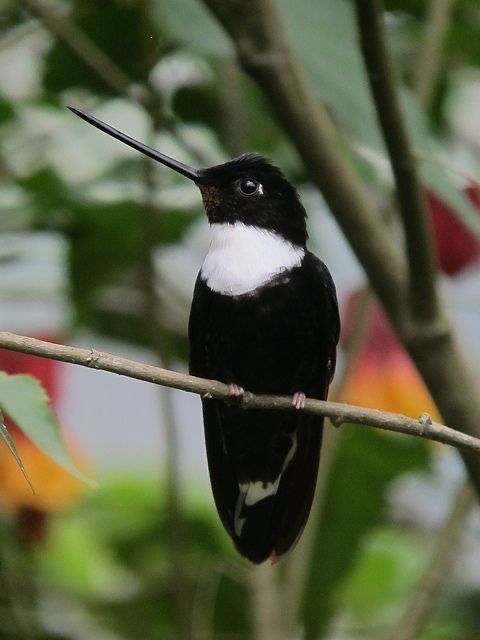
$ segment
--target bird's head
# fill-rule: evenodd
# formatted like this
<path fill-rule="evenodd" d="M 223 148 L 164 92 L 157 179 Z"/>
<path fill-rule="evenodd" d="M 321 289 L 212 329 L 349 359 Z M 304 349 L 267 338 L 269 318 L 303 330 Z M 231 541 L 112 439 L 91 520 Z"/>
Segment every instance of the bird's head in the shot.
<path fill-rule="evenodd" d="M 70 106 L 71 111 L 89 123 L 151 158 L 174 170 L 195 182 L 201 191 L 205 209 L 210 224 L 221 223 L 232 224 L 237 222 L 275 232 L 296 245 L 304 246 L 307 240 L 306 221 L 306 213 L 295 189 L 284 176 L 281 171 L 266 159 L 256 154 L 244 154 L 226 163 L 203 169 L 195 169 L 142 144 L 94 117 Z"/>
<path fill-rule="evenodd" d="M 307 238 L 305 218 L 305 211 L 294 188 L 283 175 L 280 170 L 263 157 L 253 154 L 245 154 L 226 163 L 198 171 L 197 184 L 202 194 L 205 209 L 210 223 L 234 223 L 239 222 L 278 233 L 296 245 L 304 246 Z"/>

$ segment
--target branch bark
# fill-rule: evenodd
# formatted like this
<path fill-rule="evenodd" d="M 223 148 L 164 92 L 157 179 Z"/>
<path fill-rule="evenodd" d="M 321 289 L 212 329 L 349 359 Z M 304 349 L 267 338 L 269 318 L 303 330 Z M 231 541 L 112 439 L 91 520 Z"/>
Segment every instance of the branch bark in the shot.
<path fill-rule="evenodd" d="M 397 197 L 405 236 L 409 275 L 408 282 L 411 311 L 417 320 L 429 322 L 438 317 L 439 305 L 436 287 L 436 263 L 434 255 L 431 230 L 421 189 L 416 163 L 405 120 L 401 109 L 394 69 L 385 35 L 383 8 L 381 0 L 355 0 L 355 4 L 361 47 L 378 119 L 388 151 L 395 180 Z"/>
<path fill-rule="evenodd" d="M 151 365 L 145 364 L 93 349 L 87 349 L 52 343 L 7 332 L 0 332 L 0 348 L 39 356 L 109 372 L 167 387 L 199 394 L 205 399 L 215 398 L 230 401 L 229 386 L 216 380 L 210 380 L 176 372 Z M 306 399 L 304 413 L 329 417 L 334 426 L 338 427 L 345 423 L 364 425 L 384 430 L 416 436 L 469 450 L 473 454 L 480 454 L 480 440 L 444 425 L 432 421 L 428 414 L 423 414 L 417 419 L 394 413 L 387 412 L 341 403 L 311 399 Z M 264 409 L 294 411 L 291 396 L 255 395 L 247 391 L 239 402 L 235 401 L 240 409 Z"/>
<path fill-rule="evenodd" d="M 415 72 L 413 85 L 420 105 L 424 108 L 428 108 L 434 95 L 443 57 L 443 46 L 454 6 L 456 0 L 429 0 L 426 18 L 422 45 L 419 52 L 418 63 Z"/>

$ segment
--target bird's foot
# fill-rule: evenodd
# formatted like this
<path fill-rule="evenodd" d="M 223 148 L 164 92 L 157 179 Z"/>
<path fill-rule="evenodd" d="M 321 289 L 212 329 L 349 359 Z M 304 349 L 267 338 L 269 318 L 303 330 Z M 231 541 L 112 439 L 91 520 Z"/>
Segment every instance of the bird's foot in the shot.
<path fill-rule="evenodd" d="M 236 384 L 232 383 L 228 385 L 229 389 L 229 395 L 230 401 L 240 401 L 243 396 L 245 392 L 244 388 Z"/>
<path fill-rule="evenodd" d="M 294 393 L 292 400 L 292 406 L 296 408 L 294 409 L 301 410 L 305 408 L 305 406 L 306 396 L 304 392 L 299 391 Z"/>

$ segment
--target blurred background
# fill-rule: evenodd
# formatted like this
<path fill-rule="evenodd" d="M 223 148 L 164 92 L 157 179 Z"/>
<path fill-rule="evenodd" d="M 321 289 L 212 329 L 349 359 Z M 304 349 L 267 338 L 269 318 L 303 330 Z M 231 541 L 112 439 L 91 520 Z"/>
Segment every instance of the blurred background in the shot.
<path fill-rule="evenodd" d="M 465 483 L 463 467 L 455 450 L 404 436 L 394 436 L 363 427 L 326 428 L 316 503 L 303 539 L 291 556 L 275 567 L 252 568 L 235 554 L 215 512 L 209 486 L 198 397 L 95 371 L 0 350 L 0 371 L 33 374 L 48 392 L 75 461 L 98 485 L 93 489 L 68 474 L 31 444 L 6 415 L 6 422 L 36 490 L 33 495 L 5 446 L 0 447 L 0 638 L 123 640 L 128 639 L 368 639 L 477 640 L 480 636 L 480 517 Z M 187 371 L 186 327 L 194 280 L 208 246 L 208 229 L 197 188 L 179 175 L 153 164 L 74 117 L 64 105 L 74 105 L 180 160 L 196 166 L 211 166 L 249 150 L 272 158 L 298 187 L 309 215 L 310 248 L 327 262 L 337 284 L 343 324 L 339 367 L 331 398 L 418 417 L 424 411 L 440 419 L 423 385 L 372 296 L 364 274 L 259 91 L 236 65 L 232 46 L 200 0 L 0 0 L 0 328 L 25 335 L 102 350 L 181 371 Z M 412 136 L 421 167 L 439 258 L 441 288 L 460 340 L 480 376 L 480 244 L 468 228 L 468 219 L 480 211 L 480 126 L 480 9 L 477 0 L 386 1 L 386 21 Z M 278 4 L 304 69 L 340 129 L 342 149 L 387 216 L 393 216 L 391 173 L 376 125 L 359 54 L 350 2 L 339 0 L 283 0 Z"/>

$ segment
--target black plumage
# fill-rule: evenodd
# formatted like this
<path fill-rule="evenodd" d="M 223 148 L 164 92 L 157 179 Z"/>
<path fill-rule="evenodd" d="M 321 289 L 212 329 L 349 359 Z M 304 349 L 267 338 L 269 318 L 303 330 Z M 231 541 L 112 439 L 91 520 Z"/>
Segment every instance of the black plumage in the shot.
<path fill-rule="evenodd" d="M 218 379 L 228 383 L 235 382 L 255 393 L 292 394 L 301 389 L 309 397 L 325 400 L 335 365 L 335 347 L 338 337 L 338 320 L 334 287 L 326 267 L 312 253 L 307 253 L 301 266 L 293 270 L 288 277 L 281 276 L 255 294 L 231 297 L 211 292 L 201 278 L 197 278 L 190 317 L 191 373 L 203 377 Z M 244 410 L 214 399 L 202 401 L 209 471 L 216 504 L 223 523 L 241 553 L 254 562 L 261 562 L 270 557 L 280 557 L 292 547 L 300 535 L 308 517 L 315 488 L 322 434 L 323 418 L 311 415 L 263 410 Z M 246 521 L 240 535 L 236 535 L 234 523 L 240 483 L 260 481 L 266 483 L 274 481 L 280 475 L 287 455 L 291 448 L 293 433 L 297 438 L 296 452 L 282 475 L 277 493 L 244 509 Z"/>
<path fill-rule="evenodd" d="M 231 386 L 232 402 L 202 399 L 206 446 L 211 483 L 217 508 L 223 524 L 240 553 L 255 563 L 277 559 L 289 551 L 298 539 L 306 523 L 314 495 L 324 419 L 297 411 L 242 410 L 238 405 L 244 389 L 257 393 L 292 395 L 294 407 L 301 409 L 305 397 L 325 399 L 335 368 L 336 346 L 339 334 L 339 318 L 334 284 L 326 266 L 307 249 L 306 213 L 294 188 L 274 165 L 260 156 L 249 153 L 219 166 L 197 170 L 141 144 L 93 117 L 72 108 L 77 115 L 100 129 L 191 179 L 199 186 L 212 230 L 212 243 L 195 285 L 189 324 L 190 370 L 193 375 L 220 380 Z"/>
<path fill-rule="evenodd" d="M 302 249 L 303 257 L 296 266 L 281 271 L 256 288 L 240 295 L 212 291 L 200 271 L 194 291 L 189 327 L 190 349 L 190 370 L 192 374 L 238 385 L 255 393 L 292 394 L 300 391 L 313 398 L 325 399 L 334 371 L 339 322 L 335 288 L 328 270 L 322 262 L 306 249 L 306 214 L 295 190 L 278 169 L 261 157 L 249 154 L 222 165 L 199 172 L 206 184 L 200 186 L 210 224 L 230 225 L 241 224 L 277 235 L 287 244 Z M 241 554 L 257 563 L 282 556 L 295 544 L 307 520 L 315 489 L 323 425 L 323 418 L 300 413 L 283 413 L 264 410 L 246 411 L 218 400 L 203 400 L 204 427 L 211 483 L 217 507 L 223 523 Z M 244 488 L 256 483 L 277 488 L 271 494 L 248 505 Z M 249 180 L 262 187 L 262 193 L 244 195 L 241 182 Z"/>

